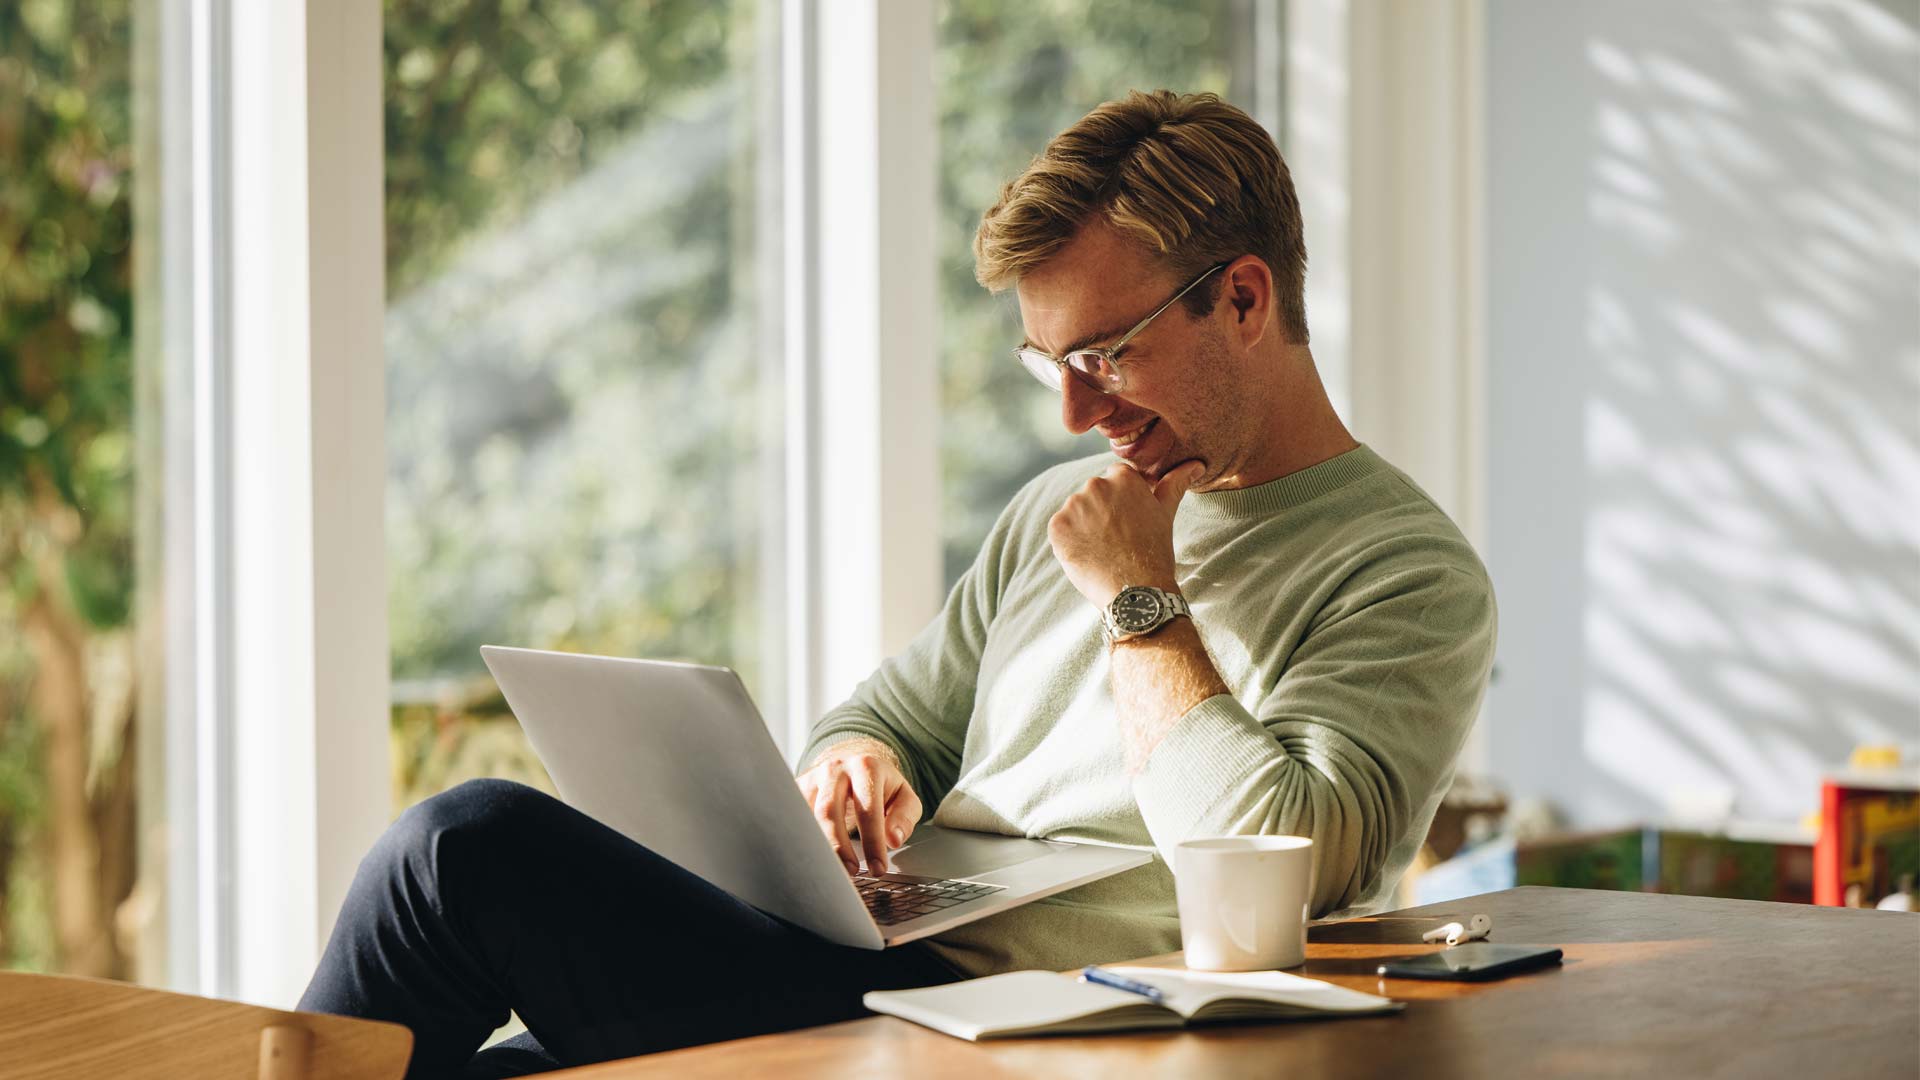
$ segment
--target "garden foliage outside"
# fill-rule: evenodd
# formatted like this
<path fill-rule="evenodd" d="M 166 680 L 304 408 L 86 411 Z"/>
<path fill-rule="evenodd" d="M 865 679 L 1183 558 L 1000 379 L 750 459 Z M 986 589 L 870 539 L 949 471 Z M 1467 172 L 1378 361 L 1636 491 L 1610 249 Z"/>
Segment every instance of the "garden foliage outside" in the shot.
<path fill-rule="evenodd" d="M 126 916 L 135 881 L 136 667 L 132 629 L 134 512 L 132 182 L 129 10 L 125 0 L 90 0 L 82 5 L 25 0 L 0 4 L 0 964 L 124 978 L 133 952 Z"/>

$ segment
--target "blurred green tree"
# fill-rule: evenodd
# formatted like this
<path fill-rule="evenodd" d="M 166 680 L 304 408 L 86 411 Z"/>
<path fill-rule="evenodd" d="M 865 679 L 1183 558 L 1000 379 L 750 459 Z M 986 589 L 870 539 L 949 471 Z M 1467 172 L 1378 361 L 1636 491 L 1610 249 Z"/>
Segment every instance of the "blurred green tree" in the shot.
<path fill-rule="evenodd" d="M 125 976 L 129 949 L 115 929 L 115 915 L 133 887 L 135 699 L 129 622 L 132 591 L 132 492 L 130 12 L 125 0 L 76 4 L 26 0 L 0 6 L 0 160 L 9 164 L 0 172 L 0 959 L 10 966 L 48 967 L 97 976 Z"/>
<path fill-rule="evenodd" d="M 761 503 L 778 433 L 763 422 L 777 389 L 761 378 L 755 296 L 762 22 L 768 4 L 693 0 L 548 0 L 475 4 L 389 0 L 385 24 L 388 283 L 390 616 L 396 696 L 393 721 L 396 804 L 402 806 L 472 774 L 545 780 L 477 660 L 485 641 L 732 663 L 754 685 L 760 657 Z"/>

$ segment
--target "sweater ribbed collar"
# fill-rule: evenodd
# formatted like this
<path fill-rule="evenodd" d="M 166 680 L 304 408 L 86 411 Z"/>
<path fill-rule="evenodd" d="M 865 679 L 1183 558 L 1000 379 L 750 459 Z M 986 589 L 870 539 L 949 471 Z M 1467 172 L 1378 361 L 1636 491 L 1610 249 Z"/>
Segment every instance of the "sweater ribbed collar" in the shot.
<path fill-rule="evenodd" d="M 1379 473 L 1386 467 L 1384 461 L 1363 443 L 1351 450 L 1314 465 L 1268 482 L 1247 488 L 1186 494 L 1176 514 L 1184 522 L 1189 518 L 1199 525 L 1254 520 L 1285 512 L 1351 483 Z"/>

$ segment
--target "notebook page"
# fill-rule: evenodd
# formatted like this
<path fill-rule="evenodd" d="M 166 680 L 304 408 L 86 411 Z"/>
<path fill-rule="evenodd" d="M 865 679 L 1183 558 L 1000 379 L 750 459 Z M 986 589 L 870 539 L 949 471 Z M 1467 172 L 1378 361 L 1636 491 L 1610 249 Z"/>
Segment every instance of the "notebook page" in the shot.
<path fill-rule="evenodd" d="M 1293 1010 L 1338 1014 L 1389 1011 L 1402 1007 L 1391 999 L 1279 971 L 1229 972 L 1197 972 L 1184 969 L 1113 965 L 1105 970 L 1154 986 L 1165 993 L 1165 1006 L 1187 1019 L 1211 1002 L 1232 999 L 1254 1000 L 1288 1007 Z"/>
<path fill-rule="evenodd" d="M 1047 971 L 1020 971 L 914 990 L 869 992 L 862 1001 L 869 1010 L 893 1015 L 961 1038 L 976 1039 L 1013 1031 L 1034 1031 L 1063 1025 L 1099 1014 L 1124 1010 L 1125 1017 L 1113 1018 L 1133 1027 L 1177 1026 L 1178 1022 L 1169 1012 L 1138 995 L 1080 981 L 1075 977 Z"/>

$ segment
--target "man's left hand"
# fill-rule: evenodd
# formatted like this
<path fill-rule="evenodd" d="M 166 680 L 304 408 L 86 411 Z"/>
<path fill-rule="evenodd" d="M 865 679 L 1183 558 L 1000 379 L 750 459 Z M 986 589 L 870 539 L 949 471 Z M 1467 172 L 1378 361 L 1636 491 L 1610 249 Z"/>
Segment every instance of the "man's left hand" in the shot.
<path fill-rule="evenodd" d="M 1171 591 L 1177 588 L 1172 528 L 1177 506 L 1191 483 L 1204 471 L 1204 464 L 1197 460 L 1181 464 L 1155 484 L 1124 463 L 1116 463 L 1089 481 L 1054 514 L 1049 523 L 1049 541 L 1070 582 L 1095 605 L 1104 609 L 1126 585 L 1150 585 Z"/>

